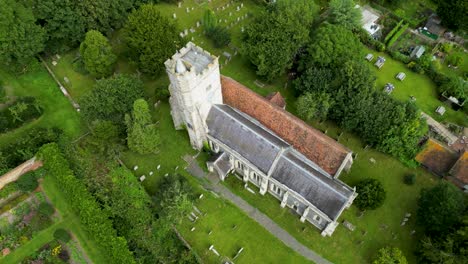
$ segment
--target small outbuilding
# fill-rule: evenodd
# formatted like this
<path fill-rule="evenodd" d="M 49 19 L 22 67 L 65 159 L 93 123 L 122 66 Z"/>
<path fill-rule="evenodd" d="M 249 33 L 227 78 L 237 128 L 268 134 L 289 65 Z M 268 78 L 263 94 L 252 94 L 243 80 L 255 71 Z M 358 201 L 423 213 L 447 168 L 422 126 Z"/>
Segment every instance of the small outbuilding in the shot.
<path fill-rule="evenodd" d="M 398 80 L 402 81 L 406 78 L 406 74 L 402 72 L 401 72 L 397 74 L 396 77 Z"/>
<path fill-rule="evenodd" d="M 385 62 L 386 61 L 384 57 L 380 56 L 377 59 L 377 60 L 374 65 L 378 68 L 381 69 Z"/>
<path fill-rule="evenodd" d="M 372 61 L 374 57 L 374 55 L 370 53 L 366 55 L 365 59 L 369 61 Z"/>
<path fill-rule="evenodd" d="M 438 113 L 440 115 L 445 115 L 443 114 L 447 111 L 446 110 L 444 106 L 439 106 L 438 108 L 437 106 L 436 113 Z"/>
<path fill-rule="evenodd" d="M 416 46 L 413 50 L 410 55 L 410 57 L 415 58 L 419 58 L 424 54 L 425 50 L 424 46 Z"/>

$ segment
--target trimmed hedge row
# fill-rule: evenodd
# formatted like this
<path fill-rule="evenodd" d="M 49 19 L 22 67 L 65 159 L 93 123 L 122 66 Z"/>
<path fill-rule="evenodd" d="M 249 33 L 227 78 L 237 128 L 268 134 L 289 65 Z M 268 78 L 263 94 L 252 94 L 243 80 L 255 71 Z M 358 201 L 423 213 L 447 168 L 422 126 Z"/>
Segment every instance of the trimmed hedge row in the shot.
<path fill-rule="evenodd" d="M 43 146 L 38 152 L 38 156 L 44 163 L 43 167 L 47 172 L 47 177 L 51 177 L 61 189 L 67 201 L 75 210 L 83 227 L 87 232 L 97 243 L 104 254 L 108 256 L 110 263 L 136 263 L 132 255 L 127 246 L 127 242 L 125 238 L 117 236 L 117 232 L 113 227 L 109 215 L 106 211 L 101 210 L 98 204 L 91 194 L 87 190 L 83 182 L 77 179 L 70 168 L 68 162 L 61 153 L 56 143 L 51 143 Z"/>
<path fill-rule="evenodd" d="M 384 40 L 384 43 L 387 43 L 391 37 L 395 34 L 402 24 L 403 22 L 403 20 L 400 20 L 400 21 L 386 36 Z"/>
<path fill-rule="evenodd" d="M 406 24 L 402 26 L 392 37 L 387 44 L 387 47 L 391 47 L 406 30 L 408 28 L 409 24 Z"/>

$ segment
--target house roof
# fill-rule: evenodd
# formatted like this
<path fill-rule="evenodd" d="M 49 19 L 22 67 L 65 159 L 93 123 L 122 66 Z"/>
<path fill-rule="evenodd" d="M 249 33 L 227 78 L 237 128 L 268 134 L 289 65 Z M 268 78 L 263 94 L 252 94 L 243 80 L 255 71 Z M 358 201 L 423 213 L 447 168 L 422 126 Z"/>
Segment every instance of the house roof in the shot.
<path fill-rule="evenodd" d="M 427 143 L 425 148 L 419 153 L 417 155 L 415 159 L 431 171 L 440 176 L 444 176 L 450 169 L 456 161 L 457 157 L 456 153 L 443 146 L 433 139 L 429 139 Z"/>
<path fill-rule="evenodd" d="M 252 117 L 290 144 L 301 153 L 324 170 L 331 175 L 335 175 L 351 151 L 331 138 L 316 129 L 312 128 L 303 121 L 262 97 L 236 81 L 228 77 L 222 76 L 221 78 L 223 99 L 224 103 L 231 106 Z"/>
<path fill-rule="evenodd" d="M 465 184 L 468 184 L 468 153 L 466 150 L 459 158 L 456 162 L 455 164 L 450 171 L 450 174 L 461 181 Z"/>
<path fill-rule="evenodd" d="M 285 99 L 284 99 L 280 93 L 281 92 L 275 92 L 270 94 L 265 98 L 268 100 L 272 103 L 284 109 L 286 105 Z"/>

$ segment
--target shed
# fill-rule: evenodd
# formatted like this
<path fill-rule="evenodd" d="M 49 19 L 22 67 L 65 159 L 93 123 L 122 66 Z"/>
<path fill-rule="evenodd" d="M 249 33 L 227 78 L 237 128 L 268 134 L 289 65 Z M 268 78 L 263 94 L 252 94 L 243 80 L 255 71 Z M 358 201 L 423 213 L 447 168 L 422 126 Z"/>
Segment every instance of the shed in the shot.
<path fill-rule="evenodd" d="M 438 108 L 437 106 L 436 113 L 437 113 L 441 115 L 445 115 L 444 114 L 446 110 L 445 107 L 441 106 L 439 106 Z"/>
<path fill-rule="evenodd" d="M 424 46 L 416 46 L 413 50 L 410 55 L 410 57 L 415 58 L 419 58 L 424 54 L 425 50 Z"/>
<path fill-rule="evenodd" d="M 399 73 L 398 73 L 396 77 L 398 80 L 403 81 L 405 79 L 406 75 L 405 73 L 401 72 Z"/>

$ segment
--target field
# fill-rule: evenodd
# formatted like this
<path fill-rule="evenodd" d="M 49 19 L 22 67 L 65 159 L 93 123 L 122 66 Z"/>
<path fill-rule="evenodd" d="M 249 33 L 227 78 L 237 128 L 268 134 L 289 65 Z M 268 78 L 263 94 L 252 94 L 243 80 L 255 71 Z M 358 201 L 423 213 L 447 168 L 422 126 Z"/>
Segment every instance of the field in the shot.
<path fill-rule="evenodd" d="M 373 65 L 373 63 L 369 62 L 370 68 L 377 74 L 376 89 L 383 90 L 385 83 L 391 83 L 395 85 L 395 90 L 390 94 L 398 100 L 407 101 L 413 95 L 416 99 L 416 104 L 421 110 L 439 121 L 451 122 L 459 125 L 468 126 L 468 121 L 466 115 L 461 111 L 455 111 L 438 99 L 438 96 L 435 84 L 426 75 L 422 75 L 414 72 L 409 69 L 402 63 L 392 59 L 389 55 L 371 50 L 367 50 L 368 52 L 374 54 L 374 63 L 378 55 L 385 57 L 386 61 L 384 65 L 380 70 Z M 436 108 L 441 105 L 445 105 L 447 112 L 442 116 L 441 116 L 435 112 Z M 402 81 L 397 80 L 395 77 L 399 72 L 403 72 L 406 74 L 406 78 Z"/>

